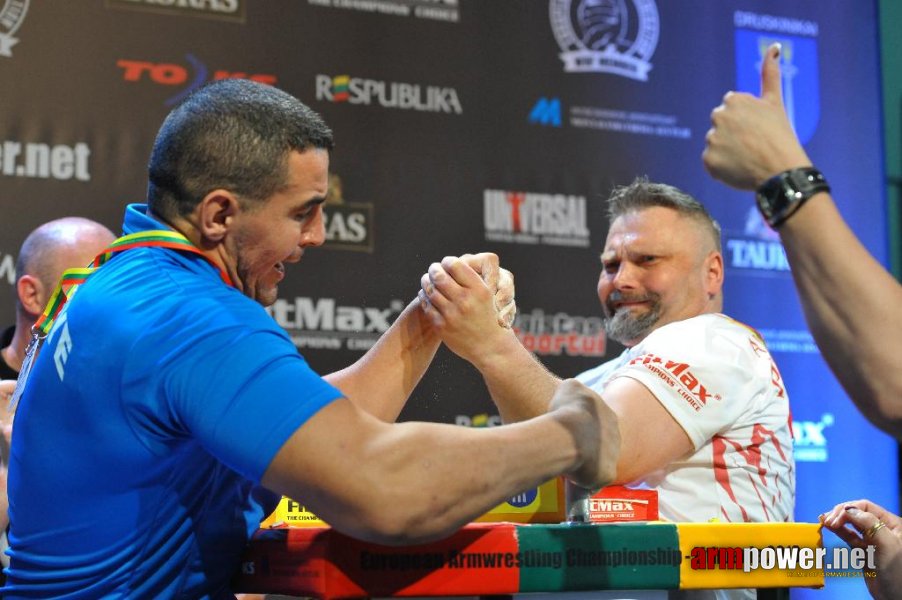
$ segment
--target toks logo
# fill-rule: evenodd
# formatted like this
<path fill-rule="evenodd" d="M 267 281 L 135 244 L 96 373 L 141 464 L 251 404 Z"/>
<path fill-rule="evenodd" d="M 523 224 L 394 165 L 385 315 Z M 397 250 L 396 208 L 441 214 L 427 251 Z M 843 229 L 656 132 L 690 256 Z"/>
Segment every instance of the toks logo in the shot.
<path fill-rule="evenodd" d="M 484 217 L 485 237 L 487 241 L 562 246 L 589 247 L 590 242 L 590 232 L 587 225 L 586 200 L 584 196 L 509 191 L 486 189 L 484 193 Z"/>
<path fill-rule="evenodd" d="M 117 66 L 123 69 L 123 80 L 130 82 L 137 82 L 147 79 L 159 85 L 172 86 L 185 86 L 179 92 L 164 101 L 164 105 L 172 106 L 178 103 L 194 91 L 209 81 L 231 78 L 247 79 L 275 86 L 277 76 L 269 74 L 254 74 L 219 69 L 211 72 L 201 61 L 191 54 L 186 54 L 187 66 L 171 63 L 158 63 L 125 59 L 117 60 Z"/>
<path fill-rule="evenodd" d="M 371 105 L 375 103 L 385 108 L 462 114 L 462 107 L 455 89 L 406 83 L 384 81 L 351 77 L 347 75 L 333 76 L 318 74 L 315 81 L 316 89 L 315 93 L 317 100 L 338 103 L 347 102 L 351 104 Z"/>
<path fill-rule="evenodd" d="M 633 359 L 627 364 L 632 365 L 641 364 L 665 381 L 672 387 L 678 387 L 677 392 L 698 412 L 706 405 L 709 398 L 719 401 L 723 398 L 718 394 L 710 394 L 706 388 L 690 370 L 688 364 L 664 359 L 649 353 Z"/>

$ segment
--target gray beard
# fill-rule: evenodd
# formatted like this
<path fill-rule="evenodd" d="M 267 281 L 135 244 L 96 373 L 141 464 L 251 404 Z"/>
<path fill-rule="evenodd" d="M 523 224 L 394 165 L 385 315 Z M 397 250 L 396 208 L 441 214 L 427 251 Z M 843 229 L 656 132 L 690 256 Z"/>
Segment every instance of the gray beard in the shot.
<path fill-rule="evenodd" d="M 660 317 L 660 304 L 656 301 L 647 312 L 634 317 L 629 309 L 618 310 L 612 317 L 604 317 L 605 330 L 608 337 L 623 344 L 643 338 L 651 332 Z"/>

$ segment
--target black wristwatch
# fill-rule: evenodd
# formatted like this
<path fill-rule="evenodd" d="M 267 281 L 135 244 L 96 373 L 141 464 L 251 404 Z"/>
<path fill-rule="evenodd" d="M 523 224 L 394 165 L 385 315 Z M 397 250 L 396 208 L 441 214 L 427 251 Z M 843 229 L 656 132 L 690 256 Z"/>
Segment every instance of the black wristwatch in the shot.
<path fill-rule="evenodd" d="M 758 188 L 756 195 L 756 201 L 763 217 L 771 227 L 777 228 L 791 216 L 811 197 L 820 192 L 829 192 L 830 188 L 823 175 L 818 169 L 811 167 L 803 167 L 786 171 L 775 176 L 768 180 Z"/>

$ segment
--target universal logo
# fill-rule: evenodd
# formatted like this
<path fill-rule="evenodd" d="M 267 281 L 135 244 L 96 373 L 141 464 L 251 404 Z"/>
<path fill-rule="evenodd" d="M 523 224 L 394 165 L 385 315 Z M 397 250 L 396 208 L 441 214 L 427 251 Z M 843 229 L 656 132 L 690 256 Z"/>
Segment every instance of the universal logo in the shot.
<path fill-rule="evenodd" d="M 323 247 L 336 249 L 364 251 L 372 253 L 374 249 L 374 236 L 373 231 L 374 209 L 372 203 L 352 203 L 344 201 L 342 180 L 337 175 L 331 174 L 329 178 L 330 185 L 323 211 L 325 221 L 326 239 Z"/>
<path fill-rule="evenodd" d="M 0 56 L 12 57 L 12 48 L 19 40 L 13 36 L 19 28 L 24 20 L 28 9 L 29 0 L 6 0 L 3 8 L 0 12 Z"/>
<path fill-rule="evenodd" d="M 550 0 L 550 22 L 554 36 L 562 51 L 560 55 L 566 72 L 589 72 L 608 73 L 642 81 L 648 81 L 648 73 L 652 67 L 650 60 L 657 45 L 659 34 L 659 15 L 654 0 Z"/>
<path fill-rule="evenodd" d="M 106 0 L 106 7 L 153 12 L 183 16 L 204 17 L 245 23 L 245 0 Z"/>

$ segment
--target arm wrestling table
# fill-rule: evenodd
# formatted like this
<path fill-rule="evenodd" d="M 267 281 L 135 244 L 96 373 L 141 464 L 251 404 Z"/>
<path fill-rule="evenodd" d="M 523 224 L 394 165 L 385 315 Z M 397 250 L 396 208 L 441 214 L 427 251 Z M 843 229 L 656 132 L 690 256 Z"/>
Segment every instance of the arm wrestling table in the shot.
<path fill-rule="evenodd" d="M 423 545 L 391 547 L 358 541 L 325 527 L 259 530 L 250 542 L 232 589 L 236 592 L 277 593 L 326 599 L 375 597 L 511 595 L 516 593 L 609 590 L 823 587 L 824 569 L 743 569 L 742 548 L 810 548 L 816 553 L 821 544 L 820 525 L 807 523 L 653 523 L 557 524 L 471 523 L 445 540 Z"/>

